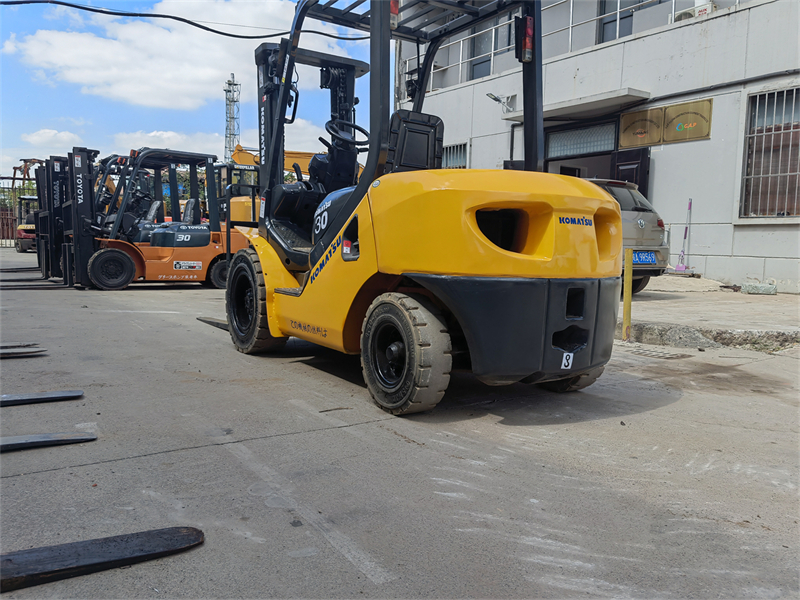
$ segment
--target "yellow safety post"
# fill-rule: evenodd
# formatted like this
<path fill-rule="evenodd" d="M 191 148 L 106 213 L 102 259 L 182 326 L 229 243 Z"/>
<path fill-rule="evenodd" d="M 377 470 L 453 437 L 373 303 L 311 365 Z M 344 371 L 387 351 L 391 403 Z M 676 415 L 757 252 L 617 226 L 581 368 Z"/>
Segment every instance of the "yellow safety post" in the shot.
<path fill-rule="evenodd" d="M 626 248 L 624 254 L 624 266 L 623 289 L 623 323 L 622 340 L 626 342 L 630 341 L 631 317 L 632 289 L 632 258 L 633 250 L 630 248 Z"/>

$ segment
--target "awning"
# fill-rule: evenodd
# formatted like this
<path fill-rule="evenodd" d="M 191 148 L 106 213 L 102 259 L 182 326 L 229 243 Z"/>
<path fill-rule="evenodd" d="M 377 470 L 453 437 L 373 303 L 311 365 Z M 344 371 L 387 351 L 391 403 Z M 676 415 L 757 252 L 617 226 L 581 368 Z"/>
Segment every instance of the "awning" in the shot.
<path fill-rule="evenodd" d="M 543 108 L 543 117 L 550 125 L 552 121 L 558 121 L 560 116 L 565 121 L 580 119 L 587 119 L 602 116 L 625 108 L 649 99 L 651 94 L 645 91 L 627 87 L 616 90 L 555 103 L 545 104 Z M 523 122 L 523 111 L 519 110 L 503 114 L 502 119 L 508 121 Z"/>

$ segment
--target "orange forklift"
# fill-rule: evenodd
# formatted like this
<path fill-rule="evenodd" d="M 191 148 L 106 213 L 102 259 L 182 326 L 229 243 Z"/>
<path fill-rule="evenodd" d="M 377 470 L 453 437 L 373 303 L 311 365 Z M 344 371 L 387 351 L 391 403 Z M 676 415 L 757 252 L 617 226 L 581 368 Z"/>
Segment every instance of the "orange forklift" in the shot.
<path fill-rule="evenodd" d="M 64 281 L 66 285 L 92 286 L 104 290 L 120 290 L 135 282 L 196 282 L 225 289 L 227 273 L 225 224 L 221 223 L 215 178 L 214 155 L 148 148 L 132 151 L 128 157 L 111 156 L 101 162 L 99 172 L 93 165 L 97 151 L 75 147 L 65 163 L 68 171 L 66 197 L 63 209 L 64 226 L 63 261 Z M 188 199 L 181 208 L 178 174 L 180 170 L 188 171 Z M 232 252 L 248 247 L 248 242 L 240 232 L 234 230 L 229 237 Z M 205 168 L 205 216 L 201 205 L 199 168 Z M 166 221 L 164 187 L 169 189 L 171 221 Z M 168 183 L 161 183 L 166 173 Z"/>

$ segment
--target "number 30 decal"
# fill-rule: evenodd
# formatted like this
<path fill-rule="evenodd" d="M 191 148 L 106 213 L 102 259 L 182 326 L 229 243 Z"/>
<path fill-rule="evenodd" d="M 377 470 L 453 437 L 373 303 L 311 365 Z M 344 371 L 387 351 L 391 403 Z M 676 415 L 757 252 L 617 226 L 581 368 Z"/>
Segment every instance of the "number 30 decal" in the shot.
<path fill-rule="evenodd" d="M 186 242 L 190 241 L 192 235 L 188 234 L 177 234 L 177 241 L 180 242 Z"/>
<path fill-rule="evenodd" d="M 327 210 L 316 217 L 315 222 L 315 226 L 314 230 L 318 235 L 322 230 L 326 228 L 328 223 L 328 219 Z"/>

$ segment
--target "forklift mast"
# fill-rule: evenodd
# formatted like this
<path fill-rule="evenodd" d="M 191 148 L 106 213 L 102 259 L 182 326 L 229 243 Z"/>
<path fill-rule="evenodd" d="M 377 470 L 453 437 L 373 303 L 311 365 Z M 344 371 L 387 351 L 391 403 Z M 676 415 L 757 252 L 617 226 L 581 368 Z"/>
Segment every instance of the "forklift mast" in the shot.
<path fill-rule="evenodd" d="M 67 193 L 67 174 L 68 159 L 64 157 L 51 156 L 43 165 L 37 167 L 35 174 L 37 182 L 37 193 L 39 200 L 39 210 L 35 212 L 35 220 L 37 236 L 37 253 L 43 278 L 47 279 L 62 276 L 61 257 L 64 226 L 64 204 Z"/>
<path fill-rule="evenodd" d="M 88 261 L 98 248 L 92 228 L 95 222 L 95 174 L 94 163 L 99 151 L 76 146 L 68 156 L 69 171 L 67 200 L 64 204 L 64 240 L 62 253 L 64 268 L 64 284 L 68 286 L 78 285 L 87 287 L 91 285 L 88 270 Z"/>

